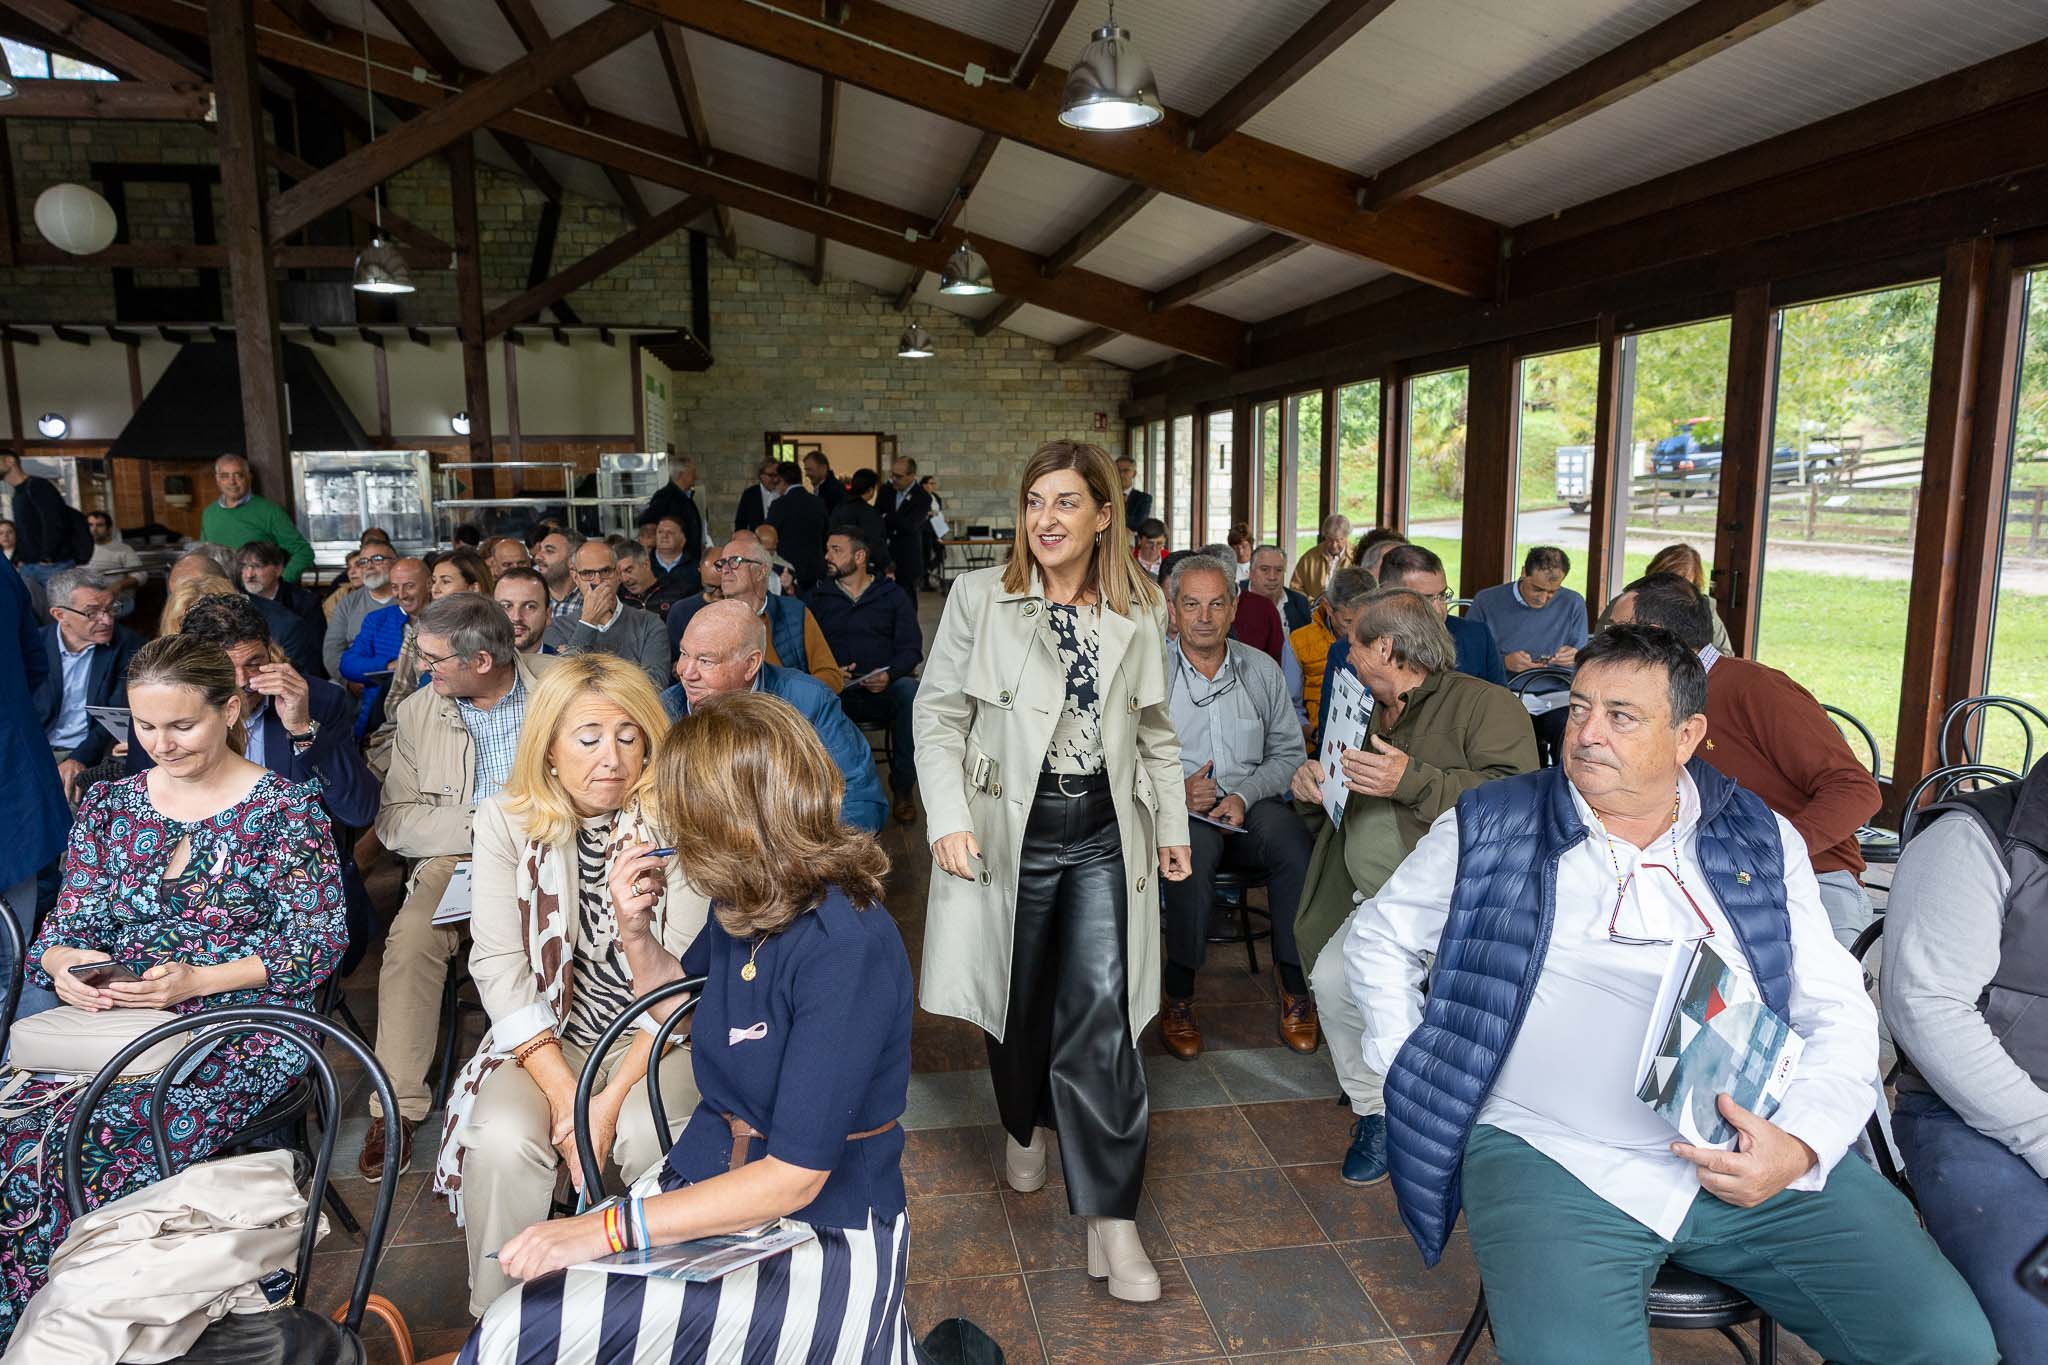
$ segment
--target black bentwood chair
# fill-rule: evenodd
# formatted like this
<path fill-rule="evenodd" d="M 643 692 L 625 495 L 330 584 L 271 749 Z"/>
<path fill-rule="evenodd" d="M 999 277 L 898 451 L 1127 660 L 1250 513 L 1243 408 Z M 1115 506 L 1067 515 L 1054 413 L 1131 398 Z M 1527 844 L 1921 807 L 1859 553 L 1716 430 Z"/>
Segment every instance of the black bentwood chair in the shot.
<path fill-rule="evenodd" d="M 1660 1271 L 1648 1293 L 1649 1324 L 1653 1329 L 1719 1332 L 1735 1346 L 1746 1365 L 1777 1365 L 1777 1324 L 1750 1299 L 1720 1283 L 1667 1263 Z M 1446 1360 L 1446 1365 L 1463 1365 L 1476 1347 L 1481 1333 L 1491 1331 L 1483 1288 L 1471 1317 Z M 1758 1322 L 1756 1351 L 1735 1327 L 1750 1321 Z"/>
<path fill-rule="evenodd" d="M 328 1189 L 337 1125 L 326 1124 L 313 1159 L 307 1216 L 289 1300 L 266 1314 L 229 1314 L 207 1329 L 183 1359 L 189 1365 L 242 1365 L 258 1361 L 273 1365 L 359 1365 L 368 1358 L 360 1334 L 397 1191 L 398 1111 L 391 1081 L 369 1048 L 347 1030 L 320 1015 L 281 1007 L 249 1006 L 185 1017 L 160 1025 L 127 1044 L 89 1083 L 68 1125 L 63 1149 L 65 1196 L 74 1219 L 88 1210 L 80 1170 L 83 1143 L 99 1101 L 134 1058 L 161 1041 L 191 1030 L 193 1037 L 156 1078 L 148 1116 L 158 1178 L 173 1174 L 164 1124 L 166 1101 L 173 1077 L 226 1036 L 262 1032 L 288 1039 L 307 1055 L 326 1115 L 338 1113 L 338 1091 L 331 1062 L 308 1038 L 314 1034 L 346 1050 L 373 1080 L 386 1118 L 386 1164 L 350 1297 L 332 1320 L 304 1306 L 320 1224 L 317 1213 Z M 402 1317 L 379 1299 L 376 1306 L 411 1355 Z"/>
<path fill-rule="evenodd" d="M 1901 845 L 1910 840 L 1918 829 L 1923 803 L 1934 804 L 1971 791 L 1979 791 L 2008 782 L 2019 781 L 2019 773 L 1999 766 L 1972 762 L 1956 764 L 1934 770 L 1921 779 L 1910 791 L 1902 807 L 1899 836 Z"/>
<path fill-rule="evenodd" d="M 5 897 L 0 897 L 0 949 L 4 949 L 4 965 L 5 975 L 4 994 L 0 994 L 0 1056 L 4 1056 L 23 987 L 26 962 L 22 932 Z"/>
<path fill-rule="evenodd" d="M 1246 952 L 1249 974 L 1256 977 L 1260 971 L 1255 941 L 1272 937 L 1270 911 L 1249 904 L 1249 891 L 1268 886 L 1268 874 L 1261 870 L 1218 870 L 1214 877 L 1212 887 L 1213 905 L 1227 912 L 1235 910 L 1236 929 L 1218 926 L 1212 910 L 1211 927 L 1207 937 L 1210 944 L 1243 944 Z M 1252 915 L 1264 916 L 1268 925 L 1264 928 L 1253 928 Z"/>
<path fill-rule="evenodd" d="M 1873 777 L 1881 782 L 1883 777 L 1880 747 L 1873 731 L 1860 718 L 1843 708 L 1823 703 L 1822 708 L 1833 720 L 1839 732 L 1854 745 L 1859 741 L 1867 756 L 1867 763 Z M 1888 864 L 1897 862 L 1901 840 L 1895 832 L 1865 825 L 1859 828 L 1856 835 L 1860 853 L 1866 864 Z"/>
<path fill-rule="evenodd" d="M 573 1111 L 578 1160 L 583 1174 L 584 1207 L 591 1207 L 604 1197 L 604 1182 L 601 1164 L 596 1157 L 589 1121 L 589 1108 L 603 1059 L 629 1027 L 654 1006 L 683 995 L 689 996 L 657 1029 L 647 1063 L 646 1093 L 657 1132 L 669 1132 L 668 1116 L 660 1092 L 659 1067 L 676 1029 L 693 1013 L 707 978 L 699 976 L 670 982 L 652 990 L 627 1007 L 590 1050 L 579 1077 Z"/>
<path fill-rule="evenodd" d="M 2048 745 L 2048 715 L 2030 703 L 2015 697 L 1986 694 L 1958 700 L 1947 709 L 1937 736 L 1937 751 L 1944 765 L 1951 766 L 1978 764 L 1984 760 L 1984 733 L 1986 725 L 1995 715 L 2005 715 L 2019 726 L 2023 742 L 2023 755 L 2017 769 L 2023 773 L 2029 770 L 2038 744 Z"/>

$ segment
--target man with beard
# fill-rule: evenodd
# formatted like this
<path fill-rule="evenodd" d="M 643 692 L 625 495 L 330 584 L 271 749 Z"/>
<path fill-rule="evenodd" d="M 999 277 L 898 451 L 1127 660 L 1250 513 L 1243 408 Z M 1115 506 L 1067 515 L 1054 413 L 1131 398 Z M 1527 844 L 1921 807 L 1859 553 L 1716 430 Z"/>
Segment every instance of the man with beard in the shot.
<path fill-rule="evenodd" d="M 331 678 L 341 677 L 341 659 L 353 644 L 365 620 L 371 613 L 392 603 L 396 597 L 391 585 L 391 570 L 399 557 L 389 543 L 365 539 L 356 562 L 361 574 L 361 586 L 344 595 L 330 617 L 322 650 L 322 658 L 326 673 Z"/>
<path fill-rule="evenodd" d="M 544 642 L 544 635 L 552 620 L 548 588 L 541 574 L 529 567 L 515 567 L 496 579 L 493 598 L 511 621 L 515 649 L 522 656 L 551 655 L 557 651 Z"/>
<path fill-rule="evenodd" d="M 532 544 L 532 566 L 541 573 L 549 589 L 552 613 L 557 618 L 574 622 L 580 617 L 582 594 L 575 582 L 573 558 L 584 542 L 582 537 L 572 532 L 552 528 Z"/>
<path fill-rule="evenodd" d="M 827 579 L 811 592 L 808 605 L 847 681 L 839 696 L 841 707 L 856 724 L 885 724 L 891 728 L 890 782 L 894 819 L 907 826 L 916 819 L 914 744 L 912 714 L 919 683 L 913 673 L 921 660 L 922 639 L 913 602 L 898 584 L 870 573 L 867 542 L 856 529 L 841 525 L 827 538 L 823 556 Z"/>

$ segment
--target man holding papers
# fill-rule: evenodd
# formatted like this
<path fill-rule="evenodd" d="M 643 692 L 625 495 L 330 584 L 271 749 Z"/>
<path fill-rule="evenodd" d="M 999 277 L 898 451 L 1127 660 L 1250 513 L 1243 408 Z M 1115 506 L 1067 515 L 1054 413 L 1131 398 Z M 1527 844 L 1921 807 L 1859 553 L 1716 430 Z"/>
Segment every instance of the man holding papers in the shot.
<path fill-rule="evenodd" d="M 1559 767 L 1479 786 L 1457 800 L 1361 910 L 1345 943 L 1347 974 L 1367 1017 L 1366 1063 L 1386 1072 L 1391 1173 L 1403 1220 L 1430 1265 L 1441 1257 L 1462 1208 L 1504 1361 L 1650 1362 L 1645 1288 L 1667 1260 L 1732 1286 L 1831 1361 L 1989 1365 L 1998 1355 L 1982 1313 L 1894 1188 L 1847 1151 L 1873 1108 L 1876 1019 L 1856 964 L 1834 939 L 1800 835 L 1759 800 L 1692 756 L 1706 734 L 1706 675 L 1696 655 L 1668 630 L 1616 625 L 1579 653 Z M 1731 1148 L 1693 1146 L 1635 1094 L 1639 1056 L 1674 948 L 1703 941 L 1752 980 L 1764 1003 L 1805 1043 L 1783 1101 L 1768 1121 L 1722 1097 L 1718 1108 L 1737 1135 Z M 1425 954 L 1436 954 L 1426 1006 L 1421 992 Z"/>
<path fill-rule="evenodd" d="M 1301 732 L 1280 667 L 1262 651 L 1229 637 L 1235 614 L 1235 568 L 1220 559 L 1198 553 L 1180 558 L 1169 573 L 1165 587 L 1178 629 L 1178 639 L 1168 646 L 1167 703 L 1180 743 L 1192 842 L 1192 872 L 1185 880 L 1162 882 L 1166 948 L 1161 1038 L 1170 1052 L 1186 1061 L 1200 1054 L 1203 1040 L 1193 1010 L 1194 979 L 1206 956 L 1215 877 L 1222 867 L 1265 875 L 1279 985 L 1279 1038 L 1296 1052 L 1314 1052 L 1319 1029 L 1293 936 L 1292 908 L 1298 903 L 1311 839 L 1285 799 L 1288 782 L 1304 756 Z"/>

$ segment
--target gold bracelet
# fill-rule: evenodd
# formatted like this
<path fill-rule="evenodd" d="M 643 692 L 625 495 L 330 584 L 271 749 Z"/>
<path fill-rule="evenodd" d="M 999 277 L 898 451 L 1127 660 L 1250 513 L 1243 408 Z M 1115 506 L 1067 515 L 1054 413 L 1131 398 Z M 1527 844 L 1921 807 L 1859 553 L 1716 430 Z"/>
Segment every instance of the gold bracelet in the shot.
<path fill-rule="evenodd" d="M 513 1055 L 514 1063 L 521 1069 L 526 1069 L 528 1059 L 539 1051 L 550 1046 L 560 1048 L 560 1040 L 550 1033 L 529 1042 L 516 1049 Z"/>

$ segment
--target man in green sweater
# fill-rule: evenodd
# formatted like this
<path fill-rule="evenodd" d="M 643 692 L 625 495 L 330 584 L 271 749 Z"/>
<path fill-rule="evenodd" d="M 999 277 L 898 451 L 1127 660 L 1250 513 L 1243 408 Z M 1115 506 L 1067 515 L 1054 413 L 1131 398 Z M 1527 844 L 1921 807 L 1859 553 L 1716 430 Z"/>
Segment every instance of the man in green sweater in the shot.
<path fill-rule="evenodd" d="M 248 460 L 240 454 L 225 454 L 216 459 L 213 470 L 221 498 L 205 508 L 202 518 L 202 539 L 235 549 L 254 541 L 268 541 L 285 550 L 289 558 L 282 574 L 285 581 L 295 583 L 314 562 L 314 550 L 280 506 L 253 492 L 253 480 Z"/>

